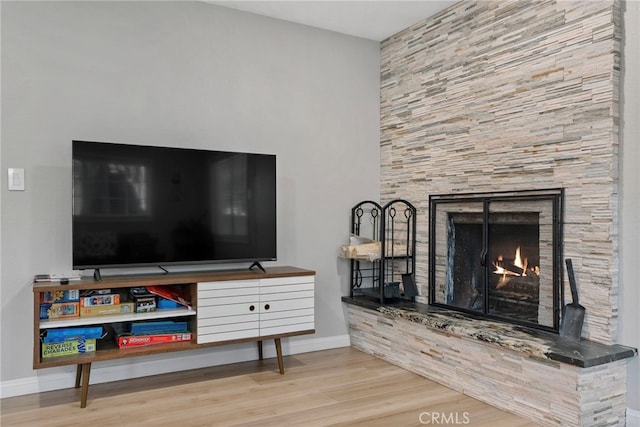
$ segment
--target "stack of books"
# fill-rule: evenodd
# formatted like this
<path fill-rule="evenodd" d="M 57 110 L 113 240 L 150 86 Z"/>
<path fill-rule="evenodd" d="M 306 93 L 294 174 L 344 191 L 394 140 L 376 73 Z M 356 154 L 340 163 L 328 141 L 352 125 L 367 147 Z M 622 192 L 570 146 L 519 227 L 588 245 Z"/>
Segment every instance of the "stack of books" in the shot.
<path fill-rule="evenodd" d="M 124 348 L 139 347 L 143 346 L 191 341 L 192 335 L 188 328 L 187 322 L 183 321 L 172 321 L 162 320 L 160 321 L 130 322 L 115 324 L 113 326 L 117 344 L 119 348 Z"/>
<path fill-rule="evenodd" d="M 87 327 L 74 327 L 64 328 L 46 329 L 42 331 L 40 337 L 42 358 L 46 358 L 87 353 L 96 351 L 96 340 L 101 338 L 105 335 L 102 326 L 91 326 Z"/>

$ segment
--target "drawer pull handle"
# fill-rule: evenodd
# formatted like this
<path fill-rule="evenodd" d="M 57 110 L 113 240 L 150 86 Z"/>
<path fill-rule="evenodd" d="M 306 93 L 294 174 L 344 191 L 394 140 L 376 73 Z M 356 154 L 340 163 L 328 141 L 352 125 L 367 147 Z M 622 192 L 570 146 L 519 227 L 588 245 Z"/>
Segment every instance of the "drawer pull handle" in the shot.
<path fill-rule="evenodd" d="M 270 305 L 268 304 L 265 305 L 265 310 L 269 310 L 270 309 Z"/>
<path fill-rule="evenodd" d="M 252 305 L 249 307 L 250 311 L 254 311 L 255 309 L 255 307 L 256 306 Z"/>

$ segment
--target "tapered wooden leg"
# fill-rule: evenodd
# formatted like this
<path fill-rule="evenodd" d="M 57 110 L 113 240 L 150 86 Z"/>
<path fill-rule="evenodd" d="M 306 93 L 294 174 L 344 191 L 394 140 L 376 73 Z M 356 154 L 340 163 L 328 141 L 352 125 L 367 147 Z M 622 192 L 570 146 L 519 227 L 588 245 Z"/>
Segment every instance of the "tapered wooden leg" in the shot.
<path fill-rule="evenodd" d="M 85 408 L 87 399 L 89 385 L 90 371 L 91 367 L 91 363 L 83 363 L 82 366 L 82 378 L 81 401 L 81 408 Z"/>
<path fill-rule="evenodd" d="M 281 342 L 280 338 L 275 338 L 274 340 L 275 344 L 278 363 L 279 370 L 280 374 L 284 374 L 284 366 L 282 352 L 281 346 Z"/>
<path fill-rule="evenodd" d="M 259 356 L 259 360 L 263 360 L 263 342 L 261 341 L 257 341 L 258 350 Z"/>
<path fill-rule="evenodd" d="M 78 364 L 77 367 L 75 384 L 75 388 L 80 388 L 80 384 L 82 373 L 82 364 Z"/>

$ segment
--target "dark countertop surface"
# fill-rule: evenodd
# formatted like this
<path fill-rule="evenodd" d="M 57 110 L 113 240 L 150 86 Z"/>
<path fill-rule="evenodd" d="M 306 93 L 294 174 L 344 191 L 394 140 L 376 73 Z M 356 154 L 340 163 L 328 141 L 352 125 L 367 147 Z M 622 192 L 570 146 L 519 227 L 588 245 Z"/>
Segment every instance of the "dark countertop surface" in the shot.
<path fill-rule="evenodd" d="M 376 311 L 389 318 L 400 318 L 413 322 L 422 324 L 430 328 L 447 334 L 475 339 L 508 349 L 527 354 L 529 357 L 556 361 L 584 368 L 600 365 L 637 356 L 637 349 L 617 344 L 608 345 L 586 340 L 575 341 L 561 337 L 557 334 L 477 317 L 469 314 L 409 301 L 383 305 L 367 297 L 342 297 L 343 302 Z"/>

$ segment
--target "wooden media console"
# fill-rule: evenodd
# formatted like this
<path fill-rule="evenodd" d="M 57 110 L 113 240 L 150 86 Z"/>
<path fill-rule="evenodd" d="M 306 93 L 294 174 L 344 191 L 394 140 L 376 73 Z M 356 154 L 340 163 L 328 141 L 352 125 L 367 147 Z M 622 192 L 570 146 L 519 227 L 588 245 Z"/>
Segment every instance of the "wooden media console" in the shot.
<path fill-rule="evenodd" d="M 314 312 L 314 293 L 315 271 L 292 267 L 272 267 L 265 272 L 253 270 L 236 270 L 124 276 L 105 276 L 101 282 L 92 279 L 73 281 L 65 285 L 57 283 L 39 282 L 33 285 L 34 300 L 33 367 L 38 369 L 71 365 L 77 365 L 75 388 L 81 388 L 81 408 L 86 407 L 91 365 L 94 362 L 248 342 L 257 342 L 259 359 L 262 360 L 262 341 L 274 339 L 279 371 L 284 374 L 281 338 L 315 333 Z M 41 319 L 40 313 L 42 296 L 48 292 L 101 290 L 109 289 L 114 293 L 128 293 L 130 288 L 157 286 L 179 289 L 190 303 L 190 307 L 184 306 L 145 312 L 128 311 L 124 313 L 104 315 Z M 146 320 L 178 320 L 187 324 L 192 337 L 186 341 L 127 348 L 120 348 L 111 332 L 105 338 L 97 340 L 96 351 L 51 357 L 42 357 L 42 336 L 45 331 L 84 326 L 102 326 L 107 332 L 112 330 L 112 325 Z"/>

